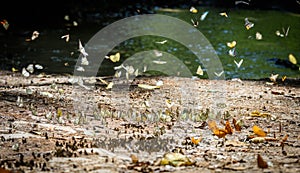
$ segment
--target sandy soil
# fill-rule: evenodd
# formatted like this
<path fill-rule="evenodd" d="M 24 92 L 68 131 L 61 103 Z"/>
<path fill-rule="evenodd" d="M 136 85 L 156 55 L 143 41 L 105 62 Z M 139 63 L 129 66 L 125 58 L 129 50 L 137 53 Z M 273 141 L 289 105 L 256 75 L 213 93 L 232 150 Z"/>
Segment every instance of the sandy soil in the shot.
<path fill-rule="evenodd" d="M 114 89 L 105 89 L 106 85 L 97 78 L 93 80 L 89 79 L 83 79 L 83 85 L 77 86 L 71 84 L 72 80 L 70 76 L 35 75 L 25 78 L 18 73 L 2 72 L 0 77 L 0 172 L 131 172 L 236 172 L 299 172 L 300 146 L 300 89 L 299 81 L 290 79 L 270 85 L 268 80 L 254 81 L 211 80 L 170 77 L 143 77 L 135 79 L 130 86 L 124 81 L 115 81 Z M 220 138 L 207 125 L 214 121 L 219 129 L 223 129 L 227 120 L 231 125 L 233 133 Z M 163 81 L 163 85 L 159 88 L 151 90 L 140 88 L 137 84 L 144 84 L 155 85 L 157 81 Z M 259 135 L 252 130 L 254 125 L 258 126 L 266 133 L 266 137 L 255 138 Z M 241 126 L 241 132 L 234 128 L 233 119 Z M 258 154 L 262 157 L 266 164 L 258 164 Z M 90 86 L 91 81 L 96 83 Z M 180 153 L 179 156 L 173 153 Z"/>

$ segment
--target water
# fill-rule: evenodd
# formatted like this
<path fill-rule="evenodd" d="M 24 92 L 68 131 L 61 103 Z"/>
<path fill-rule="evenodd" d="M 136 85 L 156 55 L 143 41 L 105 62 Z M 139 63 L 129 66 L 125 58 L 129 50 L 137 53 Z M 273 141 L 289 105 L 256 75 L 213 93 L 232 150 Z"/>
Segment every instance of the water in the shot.
<path fill-rule="evenodd" d="M 183 20 L 191 24 L 191 19 L 199 21 L 198 29 L 204 34 L 216 51 L 223 65 L 225 76 L 227 78 L 255 79 L 268 78 L 272 73 L 294 78 L 300 78 L 300 71 L 291 67 L 288 61 L 288 56 L 291 52 L 300 62 L 300 15 L 286 12 L 276 11 L 243 10 L 237 9 L 227 10 L 228 18 L 219 15 L 220 12 L 224 12 L 226 10 L 214 8 L 199 8 L 199 14 L 191 14 L 188 9 L 176 9 L 170 10 L 161 8 L 157 8 L 155 13 L 169 15 Z M 117 20 L 117 18 L 112 17 L 103 22 L 94 22 L 90 20 L 80 21 L 78 26 L 67 26 L 20 28 L 13 28 L 13 23 L 7 32 L 4 31 L 0 33 L 1 51 L 1 69 L 9 70 L 13 67 L 17 68 L 19 71 L 30 63 L 37 63 L 41 64 L 46 68 L 39 72 L 58 74 L 72 74 L 79 55 L 78 48 L 78 40 L 80 39 L 83 44 L 87 43 L 92 36 L 105 26 Z M 168 44 L 159 45 L 154 42 L 166 39 L 153 36 L 145 36 L 127 40 L 115 48 L 111 53 L 121 52 L 121 62 L 115 63 L 104 61 L 99 70 L 98 75 L 114 75 L 113 67 L 119 65 L 127 58 L 141 51 L 156 49 L 162 51 L 172 54 L 184 62 L 191 72 L 195 75 L 199 63 L 195 56 L 187 48 L 172 40 L 168 40 Z M 229 48 L 225 44 L 233 40 L 237 41 L 236 51 L 237 55 L 235 58 L 228 55 Z M 30 42 L 26 42 L 25 39 L 30 38 L 31 34 L 35 29 L 40 32 L 39 38 Z M 246 16 L 255 26 L 247 31 L 244 25 Z M 286 31 L 289 26 L 289 31 L 287 37 L 280 37 L 275 34 L 277 30 L 283 34 L 283 27 Z M 59 37 L 68 33 L 70 34 L 70 40 L 68 43 Z M 200 16 L 206 11 L 210 11 L 204 20 L 200 22 Z M 256 40 L 255 36 L 257 31 L 262 34 L 262 40 Z M 243 58 L 243 62 L 240 68 L 235 65 L 234 60 L 238 62 Z M 208 78 L 206 74 L 200 78 Z M 10 29 L 15 32 L 9 32 Z"/>

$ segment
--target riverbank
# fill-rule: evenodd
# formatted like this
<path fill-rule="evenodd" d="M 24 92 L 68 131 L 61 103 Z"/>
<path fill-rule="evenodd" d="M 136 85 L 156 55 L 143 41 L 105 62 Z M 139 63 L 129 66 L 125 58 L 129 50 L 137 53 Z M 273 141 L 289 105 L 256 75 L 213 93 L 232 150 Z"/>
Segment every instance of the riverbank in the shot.
<path fill-rule="evenodd" d="M 92 114 L 83 115 L 74 110 L 73 86 L 70 82 L 71 76 L 55 75 L 33 75 L 26 79 L 18 73 L 0 71 L 0 131 L 0 166 L 8 170 L 31 172 L 80 172 L 84 171 L 91 172 L 139 172 L 167 171 L 182 172 L 216 171 L 227 172 L 239 171 L 246 172 L 256 172 L 261 170 L 257 164 L 257 155 L 260 154 L 267 163 L 268 167 L 263 171 L 274 172 L 299 172 L 300 146 L 300 89 L 298 80 L 288 79 L 284 82 L 271 84 L 268 79 L 259 81 L 223 80 L 214 80 L 166 77 L 146 77 L 136 78 L 129 89 L 122 93 L 108 88 L 98 77 L 95 81 L 95 87 L 90 90 L 82 89 L 81 98 L 93 97 L 88 101 L 100 108 Z M 227 120 L 232 125 L 233 133 L 219 139 L 210 129 L 208 124 L 213 116 L 219 129 L 225 126 Z M 180 153 L 185 157 L 176 162 L 170 162 L 165 166 L 162 158 L 169 152 L 174 153 Z M 254 124 L 264 130 L 267 136 L 257 141 L 252 139 L 257 136 L 253 131 Z M 163 85 L 153 90 L 148 90 L 138 87 L 140 83 L 154 85 L 159 81 L 163 81 Z M 233 119 L 237 121 L 241 127 L 241 132 L 234 128 Z M 127 95 L 130 104 L 126 104 L 122 98 Z M 223 112 L 213 111 L 213 107 Z M 109 81 L 109 77 L 101 79 Z M 126 106 L 131 107 L 125 111 Z"/>

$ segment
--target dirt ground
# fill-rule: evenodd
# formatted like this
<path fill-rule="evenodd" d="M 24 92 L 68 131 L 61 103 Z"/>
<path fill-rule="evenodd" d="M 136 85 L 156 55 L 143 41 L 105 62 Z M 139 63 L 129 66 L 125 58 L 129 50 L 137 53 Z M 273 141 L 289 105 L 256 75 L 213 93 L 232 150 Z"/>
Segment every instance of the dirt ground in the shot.
<path fill-rule="evenodd" d="M 129 88 L 124 81 L 116 81 L 112 89 L 106 89 L 106 85 L 99 78 L 89 79 L 83 79 L 81 86 L 73 86 L 74 79 L 70 76 L 34 75 L 26 78 L 17 73 L 1 71 L 0 77 L 0 173 L 9 172 L 300 172 L 300 81 L 295 79 L 286 79 L 283 83 L 279 78 L 277 83 L 269 84 L 269 79 L 257 81 L 225 80 L 212 80 L 169 77 L 146 77 L 136 78 Z M 162 81 L 163 85 L 159 88 L 149 90 L 140 88 L 139 84 L 155 85 L 158 81 Z M 88 83 L 96 83 L 91 88 Z M 255 130 L 254 126 L 258 126 L 260 131 Z M 103 78 L 109 82 L 110 78 Z M 227 124 L 230 124 L 229 131 Z"/>

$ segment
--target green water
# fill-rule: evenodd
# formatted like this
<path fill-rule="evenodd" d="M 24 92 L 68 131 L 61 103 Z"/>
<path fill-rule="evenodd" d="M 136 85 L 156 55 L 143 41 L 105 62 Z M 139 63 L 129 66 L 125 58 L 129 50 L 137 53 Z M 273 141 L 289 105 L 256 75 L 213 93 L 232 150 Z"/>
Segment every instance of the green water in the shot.
<path fill-rule="evenodd" d="M 300 71 L 281 65 L 275 64 L 277 58 L 288 61 L 288 56 L 291 52 L 300 61 L 300 19 L 300 15 L 275 11 L 263 11 L 233 10 L 227 11 L 228 18 L 219 15 L 220 12 L 225 12 L 221 9 L 200 9 L 198 14 L 193 14 L 186 10 L 182 10 L 174 12 L 167 12 L 163 9 L 156 12 L 159 14 L 163 14 L 175 17 L 191 23 L 191 18 L 198 19 L 199 23 L 198 28 L 210 42 L 216 51 L 223 65 L 226 78 L 257 79 L 268 78 L 272 73 L 284 76 L 299 78 Z M 128 49 L 128 43 L 126 49 L 134 52 L 142 51 L 146 48 L 152 49 L 156 49 L 170 53 L 181 59 L 194 75 L 200 62 L 198 62 L 195 56 L 183 46 L 176 42 L 168 39 L 168 44 L 160 45 L 154 44 L 155 41 L 164 39 L 156 37 L 147 37 L 134 40 L 139 43 L 136 47 L 134 44 Z M 225 44 L 234 40 L 237 41 L 236 49 L 237 55 L 233 57 L 228 54 L 229 47 Z M 286 28 L 290 27 L 287 37 L 279 37 L 274 33 L 278 30 L 283 33 L 282 28 Z M 255 26 L 247 31 L 244 25 L 244 20 L 246 16 Z M 210 11 L 204 21 L 199 20 L 201 14 L 206 11 Z M 238 62 L 243 58 L 243 62 L 240 68 L 235 65 L 234 60 Z M 256 40 L 256 32 L 262 33 L 262 40 Z M 131 56 L 130 52 L 123 51 L 125 56 Z M 208 77 L 205 74 L 202 78 Z"/>
<path fill-rule="evenodd" d="M 297 59 L 300 63 L 300 15 L 277 11 L 268 11 L 246 10 L 235 9 L 227 10 L 228 18 L 218 15 L 225 9 L 203 8 L 198 7 L 198 14 L 191 14 L 188 9 L 177 9 L 173 12 L 163 9 L 157 9 L 155 13 L 169 15 L 181 19 L 191 24 L 191 18 L 198 19 L 199 23 L 198 28 L 210 42 L 216 51 L 223 65 L 224 73 L 226 78 L 257 79 L 268 78 L 272 73 L 295 78 L 300 78 L 300 71 L 281 65 L 274 63 L 279 59 L 286 61 L 288 60 L 288 56 L 291 52 Z M 16 67 L 21 68 L 32 62 L 41 64 L 46 68 L 42 71 L 49 73 L 67 73 L 72 74 L 78 57 L 78 39 L 85 43 L 104 26 L 118 20 L 116 19 L 110 19 L 106 24 L 102 24 L 82 21 L 78 27 L 75 27 L 68 31 L 59 28 L 40 28 L 41 35 L 35 42 L 25 42 L 26 37 L 13 35 L 1 35 L 1 44 L 5 45 L 2 61 L 7 64 L 6 68 Z M 195 75 L 197 68 L 200 63 L 192 53 L 184 46 L 172 40 L 168 39 L 168 44 L 157 44 L 154 42 L 166 39 L 153 36 L 143 36 L 145 37 L 133 38 L 124 42 L 115 48 L 111 53 L 120 52 L 122 57 L 120 62 L 114 63 L 108 61 L 104 61 L 99 70 L 99 75 L 114 75 L 113 67 L 121 64 L 127 58 L 141 51 L 155 49 L 172 54 L 184 62 L 191 72 Z M 234 57 L 228 55 L 229 48 L 225 44 L 233 40 L 237 41 L 236 50 L 238 56 Z M 290 27 L 287 37 L 279 37 L 274 33 L 278 30 L 283 33 L 282 28 L 286 29 Z M 244 25 L 246 16 L 255 26 L 247 31 Z M 71 38 L 69 43 L 64 42 L 59 37 L 70 32 Z M 204 21 L 200 21 L 200 15 L 206 11 L 210 11 Z M 234 64 L 234 60 L 239 61 L 244 59 L 240 69 Z M 262 35 L 262 40 L 256 40 L 255 35 L 259 31 Z M 201 78 L 207 78 L 206 72 Z M 63 65 L 67 62 L 69 66 Z M 72 56 L 71 52 L 75 53 Z M 13 55 L 7 56 L 9 54 Z"/>

